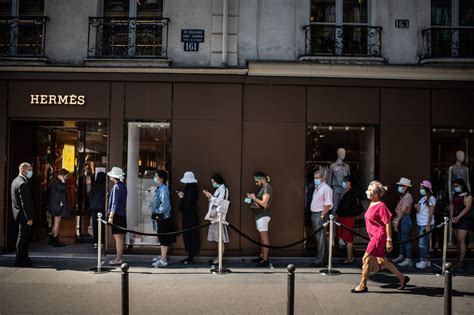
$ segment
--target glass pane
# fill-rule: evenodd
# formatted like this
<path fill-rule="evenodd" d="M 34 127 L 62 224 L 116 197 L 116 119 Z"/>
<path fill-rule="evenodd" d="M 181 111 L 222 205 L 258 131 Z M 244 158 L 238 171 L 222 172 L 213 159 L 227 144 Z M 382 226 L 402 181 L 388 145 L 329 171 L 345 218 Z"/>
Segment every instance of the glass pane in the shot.
<path fill-rule="evenodd" d="M 163 1 L 161 0 L 137 0 L 137 16 L 147 16 L 162 17 L 162 5 Z"/>
<path fill-rule="evenodd" d="M 128 54 L 129 38 L 129 22 L 128 18 L 106 18 L 102 27 L 102 56 L 125 56 Z"/>
<path fill-rule="evenodd" d="M 349 26 L 351 27 L 344 26 L 343 39 L 344 44 L 343 49 L 343 55 L 367 55 L 368 53 L 367 48 L 368 50 L 368 29 L 365 27 L 355 27 Z"/>
<path fill-rule="evenodd" d="M 19 15 L 22 16 L 40 16 L 44 15 L 44 0 L 21 0 L 20 2 L 19 11 Z"/>
<path fill-rule="evenodd" d="M 462 26 L 474 26 L 474 1 L 472 0 L 459 0 L 459 25 Z"/>
<path fill-rule="evenodd" d="M 104 16 L 127 16 L 128 18 L 129 12 L 129 0 L 104 0 Z"/>
<path fill-rule="evenodd" d="M 163 28 L 161 24 L 156 23 L 152 20 L 149 22 L 140 20 L 137 24 L 136 33 L 137 33 L 136 40 L 136 54 L 143 56 L 160 56 L 162 53 L 162 40 Z"/>
<path fill-rule="evenodd" d="M 153 180 L 154 175 L 157 170 L 162 170 L 169 171 L 168 166 L 171 158 L 170 151 L 171 147 L 170 136 L 170 123 L 158 122 L 129 122 L 127 125 L 128 133 L 126 140 L 126 159 L 127 163 L 126 172 L 127 177 L 126 181 L 128 193 L 127 196 L 127 209 L 133 209 L 133 211 L 127 211 L 127 223 L 128 229 L 149 233 L 155 233 L 155 228 L 154 223 L 151 219 L 151 209 L 154 193 L 157 187 Z M 135 245 L 157 245 L 158 241 L 157 237 L 142 236 L 128 233 L 127 238 L 127 243 Z"/>
<path fill-rule="evenodd" d="M 431 9 L 431 22 L 432 26 L 451 26 L 452 24 L 451 16 L 452 12 L 451 7 L 451 0 L 432 0 Z"/>
<path fill-rule="evenodd" d="M 367 23 L 368 19 L 367 18 L 367 11 L 368 13 L 367 4 L 367 0 L 344 0 L 343 5 L 343 23 Z"/>
<path fill-rule="evenodd" d="M 18 42 L 17 53 L 20 55 L 40 55 L 42 51 L 43 31 L 43 25 L 33 20 L 29 20 L 21 19 L 18 26 Z"/>
<path fill-rule="evenodd" d="M 311 15 L 310 22 L 318 22 L 335 23 L 336 19 L 336 0 L 311 0 Z"/>
<path fill-rule="evenodd" d="M 11 16 L 12 14 L 12 1 L 10 0 L 0 0 L 0 15 L 3 16 Z"/>
<path fill-rule="evenodd" d="M 310 46 L 310 54 L 316 55 L 323 54 L 336 54 L 336 33 L 338 29 L 332 26 L 315 25 L 311 25 L 311 30 L 310 37 L 311 41 Z"/>

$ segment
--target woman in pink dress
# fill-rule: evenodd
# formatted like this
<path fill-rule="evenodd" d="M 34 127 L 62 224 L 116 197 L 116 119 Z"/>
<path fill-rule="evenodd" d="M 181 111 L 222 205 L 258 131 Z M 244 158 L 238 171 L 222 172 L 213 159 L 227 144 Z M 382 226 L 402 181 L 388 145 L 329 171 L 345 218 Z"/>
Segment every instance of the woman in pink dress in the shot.
<path fill-rule="evenodd" d="M 410 278 L 400 273 L 396 267 L 386 258 L 387 253 L 391 252 L 393 248 L 391 235 L 392 235 L 390 219 L 391 219 L 391 214 L 387 207 L 381 200 L 387 189 L 379 181 L 371 181 L 366 192 L 368 198 L 371 202 L 365 214 L 365 220 L 367 232 L 370 238 L 367 248 L 362 260 L 363 264 L 363 270 L 360 284 L 350 292 L 354 293 L 364 293 L 368 291 L 367 286 L 368 277 L 370 272 L 378 271 L 381 265 L 396 275 L 400 282 L 399 290 L 404 289 Z"/>

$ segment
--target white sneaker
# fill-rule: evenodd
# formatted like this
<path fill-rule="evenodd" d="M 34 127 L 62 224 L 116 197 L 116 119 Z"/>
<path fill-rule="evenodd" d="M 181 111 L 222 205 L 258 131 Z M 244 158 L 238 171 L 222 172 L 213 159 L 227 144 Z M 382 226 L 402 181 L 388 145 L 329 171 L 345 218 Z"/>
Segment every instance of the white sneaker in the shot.
<path fill-rule="evenodd" d="M 417 269 L 421 269 L 421 270 L 425 269 L 429 267 L 431 267 L 431 262 L 428 260 L 422 260 L 424 259 L 420 260 L 420 262 L 416 263 L 416 267 Z"/>
<path fill-rule="evenodd" d="M 402 267 L 411 266 L 412 266 L 412 260 L 408 258 L 406 258 L 406 259 L 399 263 L 398 265 Z"/>
<path fill-rule="evenodd" d="M 94 243 L 94 247 L 93 245 L 94 249 L 96 249 L 98 248 L 98 243 Z"/>
<path fill-rule="evenodd" d="M 152 265 L 154 268 L 165 267 L 168 265 L 167 261 L 164 261 L 160 259 L 158 260 L 154 263 Z"/>
<path fill-rule="evenodd" d="M 398 257 L 392 260 L 393 263 L 397 263 L 401 262 L 405 260 L 405 257 L 403 255 L 399 255 Z"/>
<path fill-rule="evenodd" d="M 157 256 L 153 258 L 152 261 L 155 262 L 161 259 L 161 257 L 159 256 Z"/>

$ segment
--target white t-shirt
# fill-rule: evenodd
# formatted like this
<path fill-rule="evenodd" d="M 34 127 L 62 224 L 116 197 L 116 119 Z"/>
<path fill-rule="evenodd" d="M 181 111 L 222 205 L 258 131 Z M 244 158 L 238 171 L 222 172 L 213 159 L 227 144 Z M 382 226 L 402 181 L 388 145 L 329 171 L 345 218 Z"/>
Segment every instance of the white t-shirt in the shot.
<path fill-rule="evenodd" d="M 425 203 L 427 197 L 425 196 L 423 197 L 422 197 L 418 203 L 419 203 L 420 207 L 418 213 L 417 211 L 416 217 L 417 225 L 422 226 L 426 226 L 428 222 L 429 214 L 429 206 L 434 207 L 436 204 L 436 198 L 433 196 L 431 196 L 429 201 L 429 205 Z M 435 224 L 435 219 L 433 214 L 431 225 Z"/>

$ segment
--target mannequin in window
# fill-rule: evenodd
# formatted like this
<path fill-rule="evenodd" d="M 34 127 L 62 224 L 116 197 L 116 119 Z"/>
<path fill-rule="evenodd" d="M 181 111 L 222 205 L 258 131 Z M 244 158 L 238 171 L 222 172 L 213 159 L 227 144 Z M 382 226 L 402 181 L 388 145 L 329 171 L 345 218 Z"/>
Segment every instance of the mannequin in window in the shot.
<path fill-rule="evenodd" d="M 467 167 L 463 165 L 465 157 L 465 153 L 462 151 L 456 151 L 456 163 L 449 167 L 448 172 L 448 186 L 449 198 L 451 202 L 453 194 L 452 182 L 457 179 L 462 179 L 466 184 L 468 191 L 471 192 L 469 177 L 469 171 Z"/>
<path fill-rule="evenodd" d="M 344 177 L 350 175 L 350 168 L 348 164 L 344 163 L 344 160 L 346 156 L 346 150 L 343 148 L 338 148 L 337 153 L 338 159 L 330 165 L 327 180 L 327 182 L 333 190 L 333 207 L 331 211 L 334 216 L 337 209 L 339 201 L 345 189 L 342 186 L 342 182 L 344 181 Z"/>

